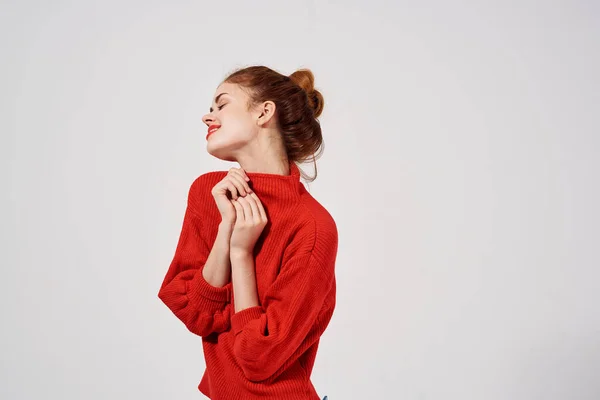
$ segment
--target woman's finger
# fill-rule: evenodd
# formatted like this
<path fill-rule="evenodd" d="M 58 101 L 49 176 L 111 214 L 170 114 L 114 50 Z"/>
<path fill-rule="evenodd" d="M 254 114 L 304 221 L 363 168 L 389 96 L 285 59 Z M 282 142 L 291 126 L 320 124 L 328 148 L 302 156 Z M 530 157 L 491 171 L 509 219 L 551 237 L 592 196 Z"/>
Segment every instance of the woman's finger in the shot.
<path fill-rule="evenodd" d="M 244 179 L 244 177 L 239 173 L 236 172 L 228 174 L 228 177 L 230 181 L 235 182 L 236 187 L 237 187 L 240 194 L 245 196 L 245 195 L 250 193 L 252 192 L 248 184 Z"/>
<path fill-rule="evenodd" d="M 250 196 L 251 197 L 256 201 L 257 205 L 258 213 L 257 215 L 259 215 L 263 221 L 267 221 L 266 211 L 265 211 L 261 201 L 255 193 L 251 193 Z"/>
<path fill-rule="evenodd" d="M 252 210 L 252 215 L 255 222 L 262 222 L 262 216 L 259 207 L 259 202 L 258 197 L 254 196 L 253 197 L 251 193 L 249 197 L 248 195 L 245 199 L 249 203 Z"/>
<path fill-rule="evenodd" d="M 230 191 L 232 199 L 236 199 L 238 198 L 242 195 L 239 193 L 239 189 L 234 182 L 230 179 L 228 179 L 225 184 L 226 184 L 227 189 Z"/>
<path fill-rule="evenodd" d="M 244 221 L 244 211 L 242 206 L 238 200 L 232 200 L 232 202 L 236 210 L 236 223 Z"/>
<path fill-rule="evenodd" d="M 229 169 L 230 174 L 231 172 L 236 173 L 242 176 L 242 177 L 245 181 L 249 181 L 249 178 L 246 173 L 242 168 L 237 168 L 233 167 Z"/>
<path fill-rule="evenodd" d="M 247 175 L 243 169 L 239 168 L 232 168 L 229 170 L 229 174 L 234 175 L 240 176 L 241 177 L 243 182 L 245 183 L 249 181 L 250 179 Z"/>
<path fill-rule="evenodd" d="M 237 193 L 237 196 L 244 196 L 247 194 L 244 189 L 243 185 L 241 182 L 241 178 L 231 175 L 226 176 L 226 181 L 230 183 L 233 187 Z"/>
<path fill-rule="evenodd" d="M 238 199 L 238 203 L 240 203 L 242 207 L 244 212 L 244 216 L 246 221 L 249 222 L 253 220 L 253 212 L 252 208 L 250 204 L 250 199 L 241 197 Z"/>

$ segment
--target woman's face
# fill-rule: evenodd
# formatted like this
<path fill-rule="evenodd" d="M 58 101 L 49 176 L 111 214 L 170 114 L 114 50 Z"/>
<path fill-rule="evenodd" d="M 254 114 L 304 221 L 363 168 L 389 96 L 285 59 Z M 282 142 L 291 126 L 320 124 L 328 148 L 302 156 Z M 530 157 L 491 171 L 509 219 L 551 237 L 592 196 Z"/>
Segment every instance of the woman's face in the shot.
<path fill-rule="evenodd" d="M 207 143 L 207 151 L 212 155 L 220 159 L 228 161 L 236 161 L 235 153 L 242 148 L 256 136 L 259 128 L 256 122 L 256 118 L 261 114 L 247 110 L 248 95 L 236 84 L 226 83 L 222 83 L 215 92 L 210 112 L 202 117 L 202 121 L 206 124 L 207 128 L 205 132 Z M 218 128 L 217 130 L 213 132 L 214 128 Z"/>

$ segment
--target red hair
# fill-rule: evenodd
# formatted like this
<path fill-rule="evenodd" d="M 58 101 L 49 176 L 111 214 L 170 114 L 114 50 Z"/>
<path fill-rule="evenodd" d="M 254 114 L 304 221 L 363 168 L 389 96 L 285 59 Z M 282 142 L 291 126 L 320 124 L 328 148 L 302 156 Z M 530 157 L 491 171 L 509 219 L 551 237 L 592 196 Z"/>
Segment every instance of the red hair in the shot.
<path fill-rule="evenodd" d="M 255 105 L 265 101 L 273 101 L 276 106 L 276 117 L 289 161 L 302 162 L 312 158 L 315 166 L 315 175 L 308 181 L 314 181 L 317 176 L 316 159 L 319 158 L 324 148 L 322 133 L 318 118 L 324 108 L 324 102 L 322 94 L 314 88 L 314 74 L 308 69 L 300 69 L 288 76 L 284 75 L 265 66 L 251 66 L 236 70 L 228 76 L 223 82 L 236 84 L 246 91 L 250 99 L 248 106 L 249 110 Z"/>

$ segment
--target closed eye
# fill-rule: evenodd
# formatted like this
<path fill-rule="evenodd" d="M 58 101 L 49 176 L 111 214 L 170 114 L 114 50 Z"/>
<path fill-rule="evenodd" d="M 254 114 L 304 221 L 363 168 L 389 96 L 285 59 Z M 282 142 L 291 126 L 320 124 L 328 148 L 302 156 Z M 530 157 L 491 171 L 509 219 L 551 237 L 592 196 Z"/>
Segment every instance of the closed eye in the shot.
<path fill-rule="evenodd" d="M 223 108 L 227 103 L 223 104 L 217 108 L 219 109 L 219 110 Z"/>

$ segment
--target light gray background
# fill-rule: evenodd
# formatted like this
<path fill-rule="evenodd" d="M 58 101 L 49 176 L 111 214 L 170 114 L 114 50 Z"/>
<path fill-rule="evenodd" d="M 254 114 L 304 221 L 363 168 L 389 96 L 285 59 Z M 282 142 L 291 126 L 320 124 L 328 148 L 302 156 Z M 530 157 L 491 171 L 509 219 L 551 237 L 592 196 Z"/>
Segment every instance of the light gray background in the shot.
<path fill-rule="evenodd" d="M 0 349 L 1 353 L 0 399 L 204 399 L 197 389 L 204 367 L 200 338 L 187 331 L 156 296 L 174 252 L 191 182 L 204 172 L 238 166 L 212 158 L 205 150 L 203 116 L 219 81 L 235 67 L 262 63 L 289 75 L 299 67 L 312 68 L 326 103 L 321 119 L 326 145 L 318 166 L 319 178 L 307 187 L 337 220 L 340 242 L 337 263 L 338 304 L 332 322 L 322 339 L 312 378 L 317 390 L 331 399 L 499 400 L 600 399 L 600 334 L 599 211 L 600 7 L 593 1 L 486 2 L 280 1 L 126 1 L 3 1 L 0 14 L 1 71 L 0 122 L 2 260 Z"/>

